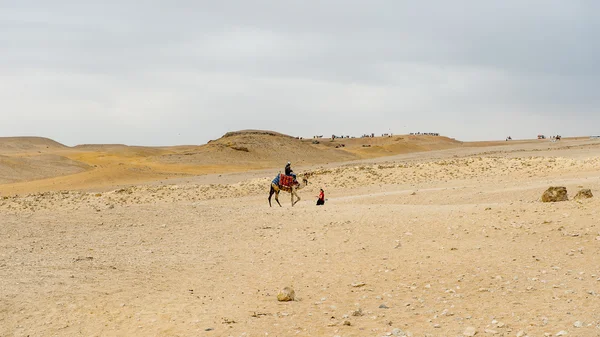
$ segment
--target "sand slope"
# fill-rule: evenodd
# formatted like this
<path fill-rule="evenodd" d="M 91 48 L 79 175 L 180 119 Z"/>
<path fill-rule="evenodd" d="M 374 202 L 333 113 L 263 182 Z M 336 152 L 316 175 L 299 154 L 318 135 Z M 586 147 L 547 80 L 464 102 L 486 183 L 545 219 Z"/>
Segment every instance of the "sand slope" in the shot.
<path fill-rule="evenodd" d="M 61 156 L 49 154 L 23 157 L 13 157 L 0 155 L 0 184 L 12 183 L 22 181 L 27 181 L 74 174 L 88 170 L 90 167 L 84 163 L 72 160 Z"/>

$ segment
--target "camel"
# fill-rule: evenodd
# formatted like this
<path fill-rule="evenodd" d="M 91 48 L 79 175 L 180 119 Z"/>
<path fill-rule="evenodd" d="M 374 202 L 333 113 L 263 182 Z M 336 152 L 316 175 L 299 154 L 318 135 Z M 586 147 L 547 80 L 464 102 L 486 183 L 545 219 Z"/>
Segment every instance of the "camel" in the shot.
<path fill-rule="evenodd" d="M 300 197 L 297 193 L 297 191 L 307 186 L 308 184 L 308 177 L 306 174 L 302 179 L 302 183 L 297 182 L 290 187 L 288 186 L 284 186 L 280 184 L 276 184 L 272 182 L 271 185 L 268 199 L 270 208 L 271 206 L 271 199 L 274 193 L 275 195 L 275 199 L 281 208 L 282 206 L 278 199 L 279 191 L 283 191 L 287 192 L 291 194 L 291 202 L 292 206 L 293 206 L 302 199 Z M 294 196 L 298 199 L 294 202 Z"/>

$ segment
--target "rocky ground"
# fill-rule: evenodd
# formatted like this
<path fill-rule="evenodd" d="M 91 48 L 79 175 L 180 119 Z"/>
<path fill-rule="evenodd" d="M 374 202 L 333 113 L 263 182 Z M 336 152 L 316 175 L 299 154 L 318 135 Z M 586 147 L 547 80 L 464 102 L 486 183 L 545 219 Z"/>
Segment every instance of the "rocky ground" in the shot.
<path fill-rule="evenodd" d="M 231 184 L 205 184 L 187 183 L 134 186 L 106 192 L 61 191 L 0 198 L 0 336 L 452 336 L 600 336 L 600 253 L 599 199 L 573 198 L 580 189 L 590 189 L 593 194 L 600 194 L 600 146 L 582 148 L 528 151 L 520 146 L 498 152 L 455 152 L 441 159 L 434 153 L 409 160 L 398 158 L 384 162 L 341 165 L 310 169 L 310 185 L 299 193 L 304 199 L 291 209 L 289 194 L 281 194 L 282 207 L 269 208 L 266 199 L 271 176 L 253 177 Z M 566 186 L 569 201 L 542 203 L 542 194 L 550 186 Z M 278 295 L 285 286 L 294 290 L 294 301 L 278 301 Z M 322 208 L 314 205 L 318 189 L 324 187 L 328 201 Z"/>

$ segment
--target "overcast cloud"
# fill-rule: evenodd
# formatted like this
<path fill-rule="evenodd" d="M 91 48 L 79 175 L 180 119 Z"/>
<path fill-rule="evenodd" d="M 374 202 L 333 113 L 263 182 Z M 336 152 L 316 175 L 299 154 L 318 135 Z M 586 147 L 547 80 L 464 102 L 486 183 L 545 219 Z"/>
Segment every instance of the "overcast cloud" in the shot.
<path fill-rule="evenodd" d="M 600 2 L 593 0 L 401 1 L 316 0 L 144 1 L 21 1 L 0 0 L 0 136 L 35 135 L 49 137 L 69 145 L 85 143 L 124 143 L 134 145 L 202 144 L 229 131 L 250 128 L 274 130 L 296 136 L 377 133 L 437 132 L 463 140 L 518 138 L 531 138 L 540 133 L 566 136 L 600 134 Z"/>

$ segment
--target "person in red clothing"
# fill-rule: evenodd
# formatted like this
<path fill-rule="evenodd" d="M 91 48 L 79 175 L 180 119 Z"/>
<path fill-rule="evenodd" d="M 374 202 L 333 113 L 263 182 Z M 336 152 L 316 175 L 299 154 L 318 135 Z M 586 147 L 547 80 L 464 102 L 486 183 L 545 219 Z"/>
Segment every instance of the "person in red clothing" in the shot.
<path fill-rule="evenodd" d="M 325 202 L 324 191 L 323 189 L 320 189 L 320 191 L 317 202 L 316 206 L 317 205 L 324 205 Z"/>

